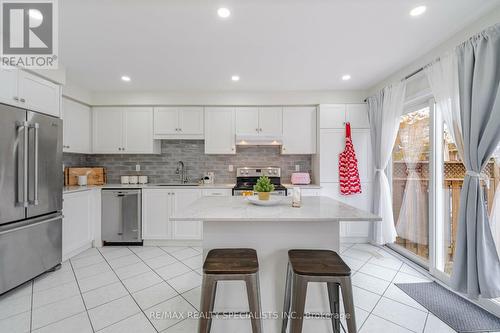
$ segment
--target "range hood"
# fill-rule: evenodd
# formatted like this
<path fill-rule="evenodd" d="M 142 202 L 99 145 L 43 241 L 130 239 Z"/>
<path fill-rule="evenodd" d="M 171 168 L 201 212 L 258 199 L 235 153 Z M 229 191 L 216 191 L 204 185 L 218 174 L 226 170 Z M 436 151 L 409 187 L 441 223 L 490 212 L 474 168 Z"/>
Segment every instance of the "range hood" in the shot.
<path fill-rule="evenodd" d="M 236 140 L 236 145 L 243 146 L 247 145 L 252 146 L 282 146 L 282 136 L 270 135 L 236 135 L 235 142 Z"/>

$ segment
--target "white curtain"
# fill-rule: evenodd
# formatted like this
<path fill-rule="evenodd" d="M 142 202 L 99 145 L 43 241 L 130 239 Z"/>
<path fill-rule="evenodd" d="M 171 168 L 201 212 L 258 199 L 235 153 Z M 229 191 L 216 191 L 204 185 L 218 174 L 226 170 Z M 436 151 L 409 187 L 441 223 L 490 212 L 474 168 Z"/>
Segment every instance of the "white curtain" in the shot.
<path fill-rule="evenodd" d="M 425 68 L 426 75 L 437 105 L 437 109 L 441 112 L 443 119 L 447 126 L 450 134 L 457 148 L 459 157 L 463 162 L 463 154 L 464 148 L 459 103 L 458 73 L 457 66 L 457 56 L 455 52 L 442 56 L 440 60 Z"/>
<path fill-rule="evenodd" d="M 406 117 L 405 126 L 400 129 L 399 135 L 401 143 L 401 148 L 403 155 L 403 159 L 406 165 L 408 174 L 407 178 L 401 207 L 396 227 L 398 236 L 417 244 L 424 245 L 428 245 L 428 209 L 426 192 L 422 185 L 422 182 L 418 170 L 418 164 L 422 153 L 425 147 L 423 143 L 429 134 L 425 129 L 426 125 L 420 114 L 417 112 Z"/>
<path fill-rule="evenodd" d="M 373 207 L 373 212 L 382 217 L 382 221 L 373 223 L 372 230 L 371 240 L 373 244 L 381 245 L 394 242 L 397 235 L 395 227 L 392 206 L 392 199 L 389 182 L 385 172 L 391 156 L 392 151 L 397 135 L 401 115 L 403 111 L 403 107 L 406 91 L 406 80 L 397 84 L 385 88 L 376 95 L 368 98 L 370 126 L 375 173 L 374 180 Z"/>
<path fill-rule="evenodd" d="M 491 213 L 490 218 L 490 224 L 498 255 L 500 256 L 500 184 L 494 184 L 497 186 L 493 200 Z M 500 166 L 500 144 L 494 154 L 496 167 Z"/>

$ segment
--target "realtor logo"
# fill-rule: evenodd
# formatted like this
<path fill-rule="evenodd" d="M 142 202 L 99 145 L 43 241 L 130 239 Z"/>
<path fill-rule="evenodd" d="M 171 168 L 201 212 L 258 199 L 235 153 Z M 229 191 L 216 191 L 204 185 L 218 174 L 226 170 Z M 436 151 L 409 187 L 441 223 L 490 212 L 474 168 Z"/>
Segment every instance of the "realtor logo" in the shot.
<path fill-rule="evenodd" d="M 12 0 L 0 0 L 1 4 L 2 31 L 1 56 L 1 66 L 50 69 L 57 68 L 57 0 L 33 0 L 29 2 L 25 2 Z"/>

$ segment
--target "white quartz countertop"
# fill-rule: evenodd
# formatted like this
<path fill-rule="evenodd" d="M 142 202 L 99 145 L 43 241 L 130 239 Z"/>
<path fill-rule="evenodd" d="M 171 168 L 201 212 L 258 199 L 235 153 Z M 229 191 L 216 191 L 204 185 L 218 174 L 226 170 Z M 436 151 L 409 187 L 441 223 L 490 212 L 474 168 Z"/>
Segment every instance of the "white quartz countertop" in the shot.
<path fill-rule="evenodd" d="M 381 218 L 369 212 L 358 209 L 335 200 L 328 197 L 320 196 L 302 197 L 302 205 L 299 209 L 291 207 L 291 197 L 284 197 L 282 202 L 278 205 L 274 206 L 256 206 L 247 201 L 245 197 L 239 196 L 234 197 L 202 197 L 186 208 L 179 212 L 174 213 L 170 220 L 179 221 L 189 221 L 198 220 L 206 222 L 215 222 L 228 221 L 232 222 L 259 221 L 304 221 L 302 222 L 315 221 L 333 222 L 340 221 L 380 221 Z"/>
<path fill-rule="evenodd" d="M 111 188 L 124 189 L 153 189 L 155 188 L 172 189 L 232 189 L 235 184 L 215 184 L 183 185 L 179 185 L 173 184 L 166 186 L 161 186 L 157 184 L 106 184 L 104 185 L 99 185 L 77 186 L 65 186 L 63 189 L 63 193 L 67 193 L 83 191 L 101 189 Z"/>

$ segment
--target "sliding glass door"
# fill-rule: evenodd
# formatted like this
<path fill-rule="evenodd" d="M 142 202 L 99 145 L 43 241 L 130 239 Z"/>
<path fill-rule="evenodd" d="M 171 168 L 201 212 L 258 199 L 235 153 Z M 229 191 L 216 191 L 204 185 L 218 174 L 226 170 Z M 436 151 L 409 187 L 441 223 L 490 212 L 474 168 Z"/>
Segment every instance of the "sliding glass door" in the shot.
<path fill-rule="evenodd" d="M 387 171 L 391 179 L 394 221 L 398 236 L 395 243 L 388 245 L 401 254 L 428 270 L 430 274 L 448 284 L 453 267 L 453 259 L 455 251 L 460 203 L 460 194 L 466 170 L 452 136 L 435 104 L 431 94 L 421 98 L 419 103 L 412 103 L 400 118 L 399 130 L 392 154 L 392 162 Z M 500 254 L 500 143 L 497 151 L 488 164 L 484 172 L 488 179 L 482 182 L 490 220 L 490 226 L 497 249 Z M 480 301 L 480 303 L 498 313 L 500 312 L 500 300 L 492 301 Z"/>
<path fill-rule="evenodd" d="M 393 212 L 396 230 L 398 235 L 395 246 L 421 263 L 428 264 L 429 258 L 429 203 L 430 169 L 431 137 L 431 110 L 429 106 L 424 104 L 414 111 L 410 111 L 401 116 L 398 134 L 392 155 L 392 184 Z"/>

